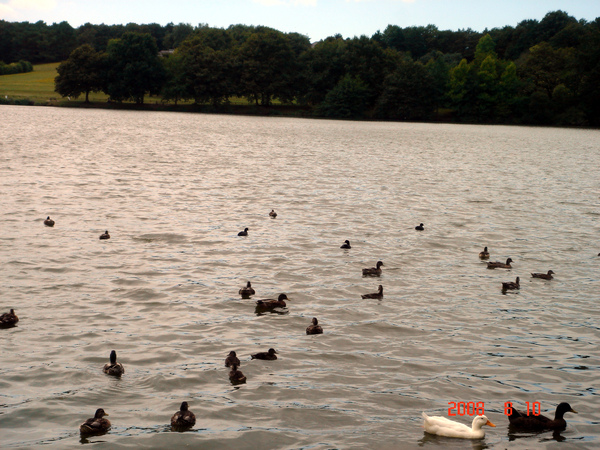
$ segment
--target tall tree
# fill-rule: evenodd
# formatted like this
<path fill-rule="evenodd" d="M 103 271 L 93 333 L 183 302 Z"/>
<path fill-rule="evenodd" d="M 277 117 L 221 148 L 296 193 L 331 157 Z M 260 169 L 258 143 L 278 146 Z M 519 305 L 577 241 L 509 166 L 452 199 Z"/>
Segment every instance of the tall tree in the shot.
<path fill-rule="evenodd" d="M 197 104 L 210 102 L 215 107 L 228 100 L 235 92 L 234 78 L 236 74 L 233 68 L 233 63 L 231 52 L 227 50 L 215 50 L 206 44 L 202 36 L 197 35 L 183 42 L 176 52 L 175 56 L 181 59 L 180 76 L 185 86 L 186 97 L 194 99 Z"/>
<path fill-rule="evenodd" d="M 544 90 L 548 96 L 551 96 L 554 89 L 560 84 L 564 84 L 569 85 L 574 74 L 575 58 L 575 53 L 573 49 L 554 49 L 548 42 L 543 42 L 530 49 L 530 52 L 522 67 L 524 75 L 531 78 L 537 87 Z"/>
<path fill-rule="evenodd" d="M 291 102 L 294 97 L 294 83 L 297 72 L 297 59 L 288 40 L 283 33 L 269 29 L 254 33 L 240 46 L 239 55 L 242 69 L 241 76 L 241 87 L 243 95 L 252 101 L 265 106 L 270 105 L 273 98 L 278 98 L 284 102 Z"/>
<path fill-rule="evenodd" d="M 84 44 L 76 49 L 69 55 L 68 59 L 60 64 L 57 68 L 58 75 L 55 79 L 55 91 L 64 97 L 71 96 L 76 98 L 85 93 L 85 102 L 89 104 L 89 93 L 94 92 L 101 91 L 103 86 L 103 59 L 101 54 L 97 52 L 88 44 Z"/>
<path fill-rule="evenodd" d="M 119 39 L 110 40 L 107 48 L 108 60 L 107 85 L 105 91 L 113 101 L 132 100 L 139 104 L 143 104 L 145 93 L 155 94 L 159 93 L 165 78 L 165 69 L 158 56 L 158 49 L 153 37 L 148 34 L 143 34 L 131 32 L 127 32 Z"/>
<path fill-rule="evenodd" d="M 377 102 L 375 113 L 377 117 L 396 120 L 425 120 L 431 117 L 435 107 L 436 96 L 434 79 L 430 72 L 421 63 L 404 60 L 395 71 L 385 78 L 383 91 Z"/>
<path fill-rule="evenodd" d="M 327 93 L 335 87 L 339 81 L 346 73 L 346 68 L 344 57 L 346 50 L 346 43 L 343 38 L 328 37 L 327 39 L 318 43 L 301 56 L 301 62 L 305 72 L 307 89 L 303 99 L 306 103 L 313 105 L 319 104 L 324 100 Z"/>
<path fill-rule="evenodd" d="M 358 118 L 364 115 L 368 100 L 368 86 L 357 77 L 353 77 L 347 73 L 326 96 L 324 100 L 317 109 L 317 114 L 325 117 L 349 119 L 354 118 Z"/>

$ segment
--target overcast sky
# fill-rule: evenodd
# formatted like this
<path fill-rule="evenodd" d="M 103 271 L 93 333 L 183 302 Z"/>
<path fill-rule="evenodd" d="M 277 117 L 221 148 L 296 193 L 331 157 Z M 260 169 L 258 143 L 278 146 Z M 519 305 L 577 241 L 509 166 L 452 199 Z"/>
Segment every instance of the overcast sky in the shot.
<path fill-rule="evenodd" d="M 201 23 L 214 27 L 227 27 L 232 24 L 263 25 L 285 32 L 300 32 L 315 41 L 340 33 L 344 38 L 365 35 L 369 36 L 391 24 L 401 27 L 435 25 L 441 30 L 454 30 L 470 28 L 476 31 L 509 25 L 514 26 L 526 19 L 540 20 L 550 11 L 562 10 L 578 19 L 592 21 L 600 16 L 600 0 L 168 0 L 0 0 L 0 18 L 12 22 L 41 20 L 49 24 L 66 20 L 75 28 L 87 22 L 94 24 L 158 23 L 162 25 L 169 23 L 188 23 L 195 26 Z"/>

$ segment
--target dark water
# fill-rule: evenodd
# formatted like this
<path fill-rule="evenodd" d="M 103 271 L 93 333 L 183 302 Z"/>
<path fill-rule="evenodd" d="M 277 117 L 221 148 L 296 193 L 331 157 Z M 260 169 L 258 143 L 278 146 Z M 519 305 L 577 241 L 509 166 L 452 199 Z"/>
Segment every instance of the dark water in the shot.
<path fill-rule="evenodd" d="M 600 131 L 537 128 L 347 122 L 0 106 L 1 268 L 0 313 L 14 307 L 21 320 L 16 327 L 0 330 L 0 447 L 5 448 L 74 448 L 91 441 L 100 447 L 169 448 L 180 446 L 211 448 L 600 448 L 599 405 L 599 330 Z M 421 413 L 448 416 L 449 402 L 482 402 L 495 428 L 486 428 L 486 439 L 473 442 L 428 436 L 423 432 Z M 552 415 L 558 402 L 568 401 L 579 414 L 567 414 L 567 429 L 559 434 L 510 434 L 503 406 L 508 400 L 523 409 L 526 402 L 540 402 L 542 413 Z M 279 314 L 255 315 L 254 300 L 240 300 L 238 291 L 249 279 L 257 292 L 255 299 L 288 294 L 288 308 Z M 82 440 L 77 427 L 100 406 L 108 412 L 113 428 L 103 436 Z M 168 420 L 185 399 L 198 420 L 189 433 L 171 433 Z M 237 350 L 247 384 L 232 387 L 222 362 L 230 350 Z M 113 348 L 127 371 L 121 380 L 104 375 L 101 370 Z M 512 270 L 488 270 L 477 256 L 488 245 L 493 260 L 514 259 Z M 249 354 L 273 347 L 280 353 L 276 362 L 250 360 Z M 379 259 L 385 263 L 381 278 L 362 278 L 361 268 L 374 266 Z M 521 291 L 502 295 L 501 282 L 512 281 L 521 277 Z M 325 334 L 307 337 L 305 329 L 317 316 Z M 363 300 L 360 295 L 376 291 L 379 284 L 384 286 L 383 300 Z M 532 280 L 529 273 L 555 271 L 553 281 Z M 48 214 L 57 222 L 53 229 L 42 224 Z M 106 242 L 97 237 L 107 229 L 113 237 Z M 339 249 L 346 238 L 352 242 L 352 250 Z M 236 236 L 246 226 L 250 236 Z M 413 230 L 422 221 L 426 231 Z M 468 415 L 455 419 L 470 424 Z"/>

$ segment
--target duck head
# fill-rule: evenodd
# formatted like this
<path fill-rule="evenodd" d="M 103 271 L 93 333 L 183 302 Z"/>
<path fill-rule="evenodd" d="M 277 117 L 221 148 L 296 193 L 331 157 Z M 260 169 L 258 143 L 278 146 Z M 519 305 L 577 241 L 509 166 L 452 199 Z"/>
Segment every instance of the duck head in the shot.
<path fill-rule="evenodd" d="M 472 429 L 474 430 L 481 429 L 483 426 L 488 425 L 486 426 L 496 427 L 496 425 L 489 421 L 489 419 L 484 415 L 480 415 L 482 416 L 476 416 L 473 420 L 472 425 Z"/>
<path fill-rule="evenodd" d="M 557 406 L 555 417 L 557 419 L 563 418 L 564 414 L 568 412 L 576 413 L 577 415 L 577 411 L 573 410 L 569 403 L 563 402 Z"/>
<path fill-rule="evenodd" d="M 100 419 L 109 415 L 101 408 L 100 408 L 96 410 L 94 417 L 96 419 Z"/>

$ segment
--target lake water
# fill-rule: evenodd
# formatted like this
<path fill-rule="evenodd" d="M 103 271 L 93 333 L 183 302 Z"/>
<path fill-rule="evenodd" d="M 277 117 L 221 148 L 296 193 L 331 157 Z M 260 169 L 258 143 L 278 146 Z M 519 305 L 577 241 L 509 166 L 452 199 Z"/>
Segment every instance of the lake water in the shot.
<path fill-rule="evenodd" d="M 5 448 L 75 448 L 90 442 L 101 448 L 233 448 L 237 449 L 422 448 L 599 448 L 600 290 L 600 131 L 519 127 L 359 122 L 8 106 L 0 106 L 1 281 L 0 313 L 14 308 L 20 319 L 16 327 L 0 330 L 0 447 Z M 447 417 L 450 402 L 483 403 L 487 417 L 498 427 L 486 427 L 486 439 L 473 442 L 425 435 L 420 412 Z M 557 403 L 567 401 L 579 414 L 566 414 L 568 426 L 561 434 L 510 433 L 503 406 L 509 401 L 522 410 L 528 402 L 539 402 L 542 413 L 553 416 Z M 113 428 L 104 436 L 81 438 L 77 427 L 101 406 L 109 415 Z M 169 419 L 185 399 L 198 419 L 194 429 L 184 433 L 170 432 Z M 253 301 L 282 294 L 289 296 L 288 309 L 257 316 Z M 233 387 L 223 363 L 230 350 L 236 350 L 248 383 Z M 101 373 L 113 348 L 127 371 L 120 379 Z M 477 255 L 487 245 L 493 262 L 513 258 L 513 269 L 488 270 Z M 250 360 L 250 354 L 273 347 L 280 353 L 277 361 Z M 363 277 L 360 270 L 380 260 L 385 264 L 380 278 Z M 249 280 L 257 292 L 253 300 L 242 300 L 237 291 Z M 503 295 L 500 283 L 521 278 L 521 290 Z M 307 337 L 305 329 L 316 316 L 325 334 Z M 375 292 L 380 283 L 384 289 L 383 300 L 362 300 L 361 294 Z M 529 272 L 555 271 L 553 281 L 532 279 Z M 48 215 L 57 222 L 53 229 L 42 225 Z M 470 425 L 470 415 L 453 418 Z M 107 229 L 111 240 L 97 239 Z M 348 238 L 351 250 L 338 248 Z M 248 226 L 247 238 L 236 234 Z M 414 231 L 423 222 L 426 231 Z"/>

